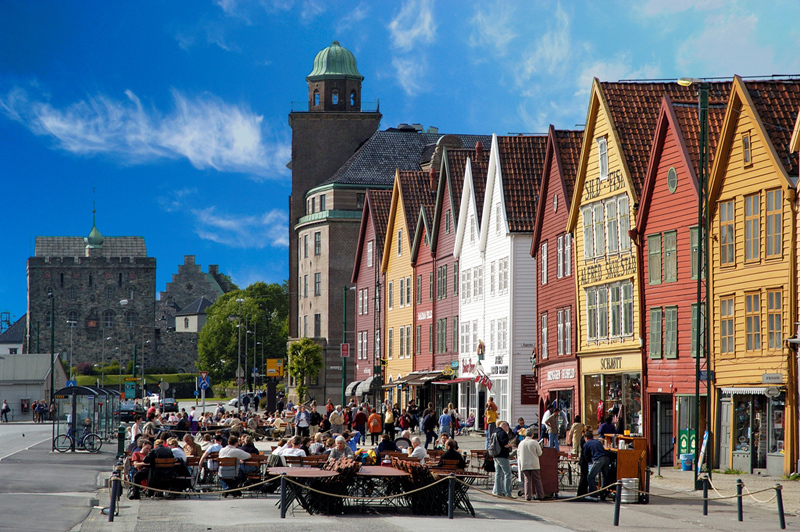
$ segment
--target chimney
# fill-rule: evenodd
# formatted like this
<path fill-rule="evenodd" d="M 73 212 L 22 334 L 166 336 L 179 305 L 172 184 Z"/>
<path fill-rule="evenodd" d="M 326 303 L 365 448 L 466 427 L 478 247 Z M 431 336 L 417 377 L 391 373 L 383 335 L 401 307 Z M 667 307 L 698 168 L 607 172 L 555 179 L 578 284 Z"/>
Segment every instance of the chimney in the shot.
<path fill-rule="evenodd" d="M 213 275 L 217 275 L 219 272 L 219 266 L 217 265 L 209 265 L 208 268 L 209 272 L 208 273 Z"/>
<path fill-rule="evenodd" d="M 484 148 L 482 142 L 478 141 L 475 146 L 476 158 L 478 158 L 482 156 Z"/>
<path fill-rule="evenodd" d="M 437 173 L 436 171 L 432 166 L 429 172 L 429 181 L 430 191 L 434 194 L 437 190 L 438 182 L 437 177 Z"/>

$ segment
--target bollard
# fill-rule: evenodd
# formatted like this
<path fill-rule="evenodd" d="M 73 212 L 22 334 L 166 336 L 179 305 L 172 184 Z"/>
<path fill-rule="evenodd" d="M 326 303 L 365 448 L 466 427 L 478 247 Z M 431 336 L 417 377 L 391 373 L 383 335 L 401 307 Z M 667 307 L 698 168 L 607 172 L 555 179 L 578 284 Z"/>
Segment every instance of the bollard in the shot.
<path fill-rule="evenodd" d="M 281 496 L 280 505 L 280 515 L 281 519 L 285 519 L 286 515 L 286 489 L 287 485 L 286 480 L 286 474 L 282 472 L 281 477 L 281 483 L 280 487 L 281 493 L 280 498 Z"/>
<path fill-rule="evenodd" d="M 708 480 L 707 476 L 703 476 L 703 515 L 706 516 L 708 515 Z"/>
<path fill-rule="evenodd" d="M 119 476 L 119 472 L 115 470 L 112 477 L 110 491 L 110 497 L 108 519 L 109 522 L 113 522 L 115 514 L 117 507 L 117 490 L 119 487 L 120 480 Z"/>
<path fill-rule="evenodd" d="M 448 479 L 448 519 L 454 519 L 455 493 L 455 478 L 453 473 L 450 473 Z"/>
<path fill-rule="evenodd" d="M 743 483 L 741 479 L 737 479 L 736 485 L 737 493 L 737 506 L 738 522 L 742 522 L 743 520 L 742 493 Z"/>
<path fill-rule="evenodd" d="M 126 438 L 125 436 L 126 430 L 124 425 L 120 425 L 117 430 L 118 442 L 118 448 L 116 458 L 119 459 L 123 459 L 125 455 L 125 450 Z"/>
<path fill-rule="evenodd" d="M 781 530 L 786 528 L 784 511 L 782 496 L 782 485 L 777 483 L 775 487 L 776 491 L 776 497 L 778 508 L 780 526 Z"/>
<path fill-rule="evenodd" d="M 622 491 L 622 485 L 621 481 L 617 481 L 616 484 L 615 507 L 614 512 L 614 526 L 619 526 L 619 521 L 621 505 Z"/>

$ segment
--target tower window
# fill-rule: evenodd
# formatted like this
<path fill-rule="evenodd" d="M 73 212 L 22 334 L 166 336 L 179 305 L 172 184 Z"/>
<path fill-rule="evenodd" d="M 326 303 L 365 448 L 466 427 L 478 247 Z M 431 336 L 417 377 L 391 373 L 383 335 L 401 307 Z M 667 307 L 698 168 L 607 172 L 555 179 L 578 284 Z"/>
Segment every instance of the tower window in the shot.
<path fill-rule="evenodd" d="M 184 318 L 184 328 L 188 330 L 189 326 L 189 318 Z"/>
<path fill-rule="evenodd" d="M 332 93 L 332 103 L 334 106 L 339 104 L 339 97 L 338 90 L 333 90 Z"/>
<path fill-rule="evenodd" d="M 355 107 L 356 105 L 356 92 L 354 89 L 350 94 L 350 105 L 351 107 Z"/>
<path fill-rule="evenodd" d="M 314 93 L 313 94 L 314 102 L 314 106 L 319 106 L 319 91 L 315 89 Z"/>

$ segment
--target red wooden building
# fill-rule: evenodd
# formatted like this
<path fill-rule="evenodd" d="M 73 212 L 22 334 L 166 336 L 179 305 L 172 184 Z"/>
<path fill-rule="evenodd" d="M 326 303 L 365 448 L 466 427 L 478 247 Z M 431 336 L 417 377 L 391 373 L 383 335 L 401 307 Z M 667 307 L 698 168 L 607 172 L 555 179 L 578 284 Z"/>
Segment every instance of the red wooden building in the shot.
<path fill-rule="evenodd" d="M 547 283 L 537 282 L 536 310 L 539 315 L 546 314 L 553 317 L 548 348 L 542 348 L 543 336 L 539 335 L 535 352 L 536 367 L 535 372 L 538 394 L 539 412 L 544 412 L 548 405 L 557 400 L 564 414 L 561 422 L 568 428 L 575 415 L 580 415 L 580 385 L 576 350 L 575 273 L 572 239 L 566 228 L 582 146 L 582 131 L 557 131 L 551 124 L 548 134 L 545 162 L 530 254 L 536 261 L 536 272 L 546 271 Z M 532 399 L 523 394 L 523 402 Z"/>

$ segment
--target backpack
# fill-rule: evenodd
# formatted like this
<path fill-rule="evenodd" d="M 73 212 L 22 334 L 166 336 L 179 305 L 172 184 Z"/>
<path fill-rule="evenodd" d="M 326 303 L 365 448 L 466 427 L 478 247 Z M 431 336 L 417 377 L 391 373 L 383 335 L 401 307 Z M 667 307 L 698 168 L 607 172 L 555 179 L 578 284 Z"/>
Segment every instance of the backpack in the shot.
<path fill-rule="evenodd" d="M 492 457 L 497 457 L 501 452 L 503 450 L 497 437 L 497 432 L 494 432 L 490 438 L 489 445 L 487 451 Z"/>

